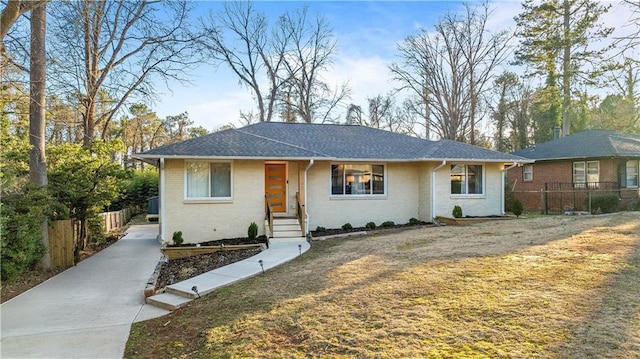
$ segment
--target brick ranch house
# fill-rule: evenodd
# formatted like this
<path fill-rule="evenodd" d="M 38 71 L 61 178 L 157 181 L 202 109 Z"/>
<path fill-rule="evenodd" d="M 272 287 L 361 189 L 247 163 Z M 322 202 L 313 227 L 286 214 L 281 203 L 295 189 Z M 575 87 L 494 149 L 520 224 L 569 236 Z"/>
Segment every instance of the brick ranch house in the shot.
<path fill-rule="evenodd" d="M 534 160 L 534 162 L 508 172 L 508 185 L 527 210 L 536 210 L 547 213 L 556 213 L 567 209 L 576 210 L 584 210 L 584 196 L 615 193 L 619 195 L 622 210 L 634 208 L 639 195 L 640 161 L 640 135 L 604 130 L 588 130 L 568 136 L 559 138 L 511 153 L 512 154 Z M 559 204 L 555 202 L 559 197 L 563 197 L 562 208 L 558 208 Z"/>
<path fill-rule="evenodd" d="M 160 170 L 159 207 L 160 234 L 163 241 L 170 241 L 173 231 L 183 231 L 185 242 L 198 242 L 246 236 L 248 224 L 258 223 L 260 234 L 273 234 L 275 222 L 284 220 L 276 217 L 288 217 L 291 235 L 304 236 L 317 227 L 338 228 L 347 222 L 356 227 L 372 222 L 379 225 L 383 222 L 407 223 L 412 217 L 427 222 L 438 216 L 451 217 L 453 206 L 461 205 L 464 215 L 500 215 L 504 213 L 504 194 L 505 172 L 519 164 L 533 162 L 524 158 L 450 140 L 431 141 L 361 126 L 345 125 L 263 122 L 236 129 L 230 129 L 150 150 L 136 155 L 138 159 L 155 164 Z"/>

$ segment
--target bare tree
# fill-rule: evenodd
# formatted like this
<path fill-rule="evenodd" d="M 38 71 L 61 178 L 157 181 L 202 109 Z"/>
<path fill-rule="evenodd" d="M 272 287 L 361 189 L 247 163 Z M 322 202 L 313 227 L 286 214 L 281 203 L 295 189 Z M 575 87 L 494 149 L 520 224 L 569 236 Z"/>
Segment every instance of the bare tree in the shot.
<path fill-rule="evenodd" d="M 491 35 L 486 28 L 490 12 L 486 2 L 481 5 L 481 9 L 465 4 L 465 15 L 461 16 L 448 14 L 443 21 L 448 22 L 448 27 L 454 34 L 457 45 L 461 47 L 463 56 L 467 64 L 469 77 L 468 78 L 470 130 L 470 143 L 475 145 L 475 129 L 479 95 L 484 91 L 487 84 L 490 80 L 497 66 L 504 62 L 509 52 L 507 45 L 513 35 L 504 30 Z"/>
<path fill-rule="evenodd" d="M 56 40 L 52 42 L 53 48 L 52 55 L 56 70 L 56 84 L 70 93 L 77 93 L 80 97 L 84 134 L 83 142 L 85 146 L 99 133 L 104 139 L 113 117 L 131 100 L 149 100 L 153 91 L 153 80 L 166 81 L 170 79 L 185 81 L 184 70 L 198 61 L 193 51 L 196 37 L 189 32 L 187 20 L 190 8 L 186 2 L 172 2 L 111 0 L 106 1 L 58 2 L 54 8 Z M 101 103 L 101 98 L 113 102 Z"/>
<path fill-rule="evenodd" d="M 236 75 L 240 83 L 250 88 L 257 102 L 259 122 L 272 120 L 278 93 L 282 83 L 279 73 L 283 66 L 285 54 L 290 36 L 283 32 L 282 17 L 275 27 L 270 27 L 266 15 L 255 10 L 251 2 L 225 2 L 222 11 L 214 15 L 211 13 L 203 25 L 206 35 L 202 41 L 215 59 L 227 65 Z M 264 91 L 261 86 L 264 78 L 268 81 L 268 90 Z M 231 33 L 233 38 L 224 37 L 226 33 Z"/>
<path fill-rule="evenodd" d="M 46 0 L 29 1 L 23 0 L 8 0 L 6 7 L 2 11 L 0 15 L 0 40 L 4 41 L 5 36 L 8 34 L 10 29 L 20 16 L 38 7 L 46 5 Z M 0 43 L 0 51 L 4 52 L 4 47 L 2 43 Z"/>
<path fill-rule="evenodd" d="M 257 112 L 241 112 L 240 116 L 243 123 L 272 121 L 278 111 L 283 121 L 294 122 L 298 119 L 305 122 L 322 122 L 335 120 L 334 111 L 349 94 L 348 86 L 343 84 L 335 88 L 322 79 L 322 75 L 332 66 L 332 57 L 336 51 L 336 41 L 324 17 L 311 18 L 308 14 L 307 8 L 283 13 L 276 22 L 270 24 L 265 14 L 256 10 L 251 2 L 229 2 L 224 4 L 222 12 L 212 14 L 202 23 L 206 34 L 202 39 L 202 43 L 216 61 L 223 63 L 231 69 L 237 77 L 240 84 L 249 88 L 256 101 Z"/>
<path fill-rule="evenodd" d="M 511 72 L 505 72 L 496 78 L 493 84 L 493 91 L 497 98 L 497 102 L 492 105 L 492 112 L 491 116 L 495 125 L 494 148 L 499 151 L 504 152 L 509 152 L 518 150 L 526 147 L 529 145 L 532 134 L 530 130 L 533 126 L 531 115 L 532 98 L 533 94 L 528 85 L 522 83 L 516 74 Z"/>
<path fill-rule="evenodd" d="M 430 117 L 424 121 L 430 121 L 426 126 L 429 130 L 433 129 L 439 137 L 447 139 L 463 140 L 468 131 L 469 123 L 469 94 L 466 88 L 468 72 L 461 49 L 456 43 L 454 35 L 441 20 L 435 27 L 435 33 L 430 33 L 425 30 L 406 38 L 398 47 L 400 62 L 391 64 L 390 69 L 395 78 L 401 85 L 400 89 L 409 89 L 430 108 Z"/>
<path fill-rule="evenodd" d="M 479 8 L 466 5 L 464 15 L 449 13 L 438 21 L 432 34 L 424 29 L 419 33 L 408 37 L 398 48 L 400 61 L 392 64 L 390 70 L 403 89 L 408 90 L 423 103 L 419 106 L 415 102 L 411 107 L 414 113 L 424 114 L 427 139 L 432 129 L 442 138 L 465 141 L 475 142 L 475 125 L 479 110 L 479 98 L 490 81 L 497 66 L 503 62 L 507 55 L 507 46 L 510 36 L 507 32 L 489 33 L 487 23 L 490 13 L 488 6 L 484 4 Z"/>
<path fill-rule="evenodd" d="M 337 51 L 335 38 L 326 18 L 320 16 L 312 19 L 308 15 L 307 7 L 293 12 L 287 12 L 282 19 L 283 32 L 291 37 L 291 49 L 285 56 L 286 81 L 291 90 L 290 96 L 284 99 L 285 105 L 295 109 L 302 121 L 307 123 L 333 121 L 338 120 L 333 114 L 335 109 L 350 96 L 350 91 L 347 83 L 341 84 L 334 88 L 322 79 L 322 74 L 333 65 L 332 58 Z"/>
<path fill-rule="evenodd" d="M 361 106 L 352 103 L 347 107 L 346 118 L 346 124 L 351 125 L 366 125 L 363 119 L 362 110 Z"/>

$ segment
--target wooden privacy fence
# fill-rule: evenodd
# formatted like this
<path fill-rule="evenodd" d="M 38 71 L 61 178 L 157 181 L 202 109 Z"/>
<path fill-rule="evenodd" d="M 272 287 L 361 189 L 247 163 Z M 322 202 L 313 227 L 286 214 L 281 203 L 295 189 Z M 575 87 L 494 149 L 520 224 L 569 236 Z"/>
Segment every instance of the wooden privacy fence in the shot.
<path fill-rule="evenodd" d="M 133 210 L 126 208 L 120 211 L 106 212 L 100 214 L 103 220 L 103 232 L 109 232 L 118 229 L 126 225 L 131 218 L 133 214 Z"/>
<path fill-rule="evenodd" d="M 74 257 L 75 248 L 80 232 L 79 225 L 79 221 L 68 219 L 70 220 L 65 220 L 53 221 L 50 226 L 48 231 L 49 241 L 49 251 L 52 265 L 58 267 L 67 268 L 75 265 L 75 255 Z"/>
<path fill-rule="evenodd" d="M 50 225 L 48 232 L 49 238 L 49 249 L 52 265 L 59 267 L 67 268 L 75 265 L 75 254 L 78 243 L 83 242 L 80 238 L 81 228 L 81 223 L 77 220 L 70 219 L 66 220 L 53 221 Z M 135 213 L 134 209 L 127 208 L 120 211 L 106 212 L 99 215 L 103 220 L 103 224 L 102 228 L 105 233 L 121 228 L 126 225 L 131 218 Z"/>

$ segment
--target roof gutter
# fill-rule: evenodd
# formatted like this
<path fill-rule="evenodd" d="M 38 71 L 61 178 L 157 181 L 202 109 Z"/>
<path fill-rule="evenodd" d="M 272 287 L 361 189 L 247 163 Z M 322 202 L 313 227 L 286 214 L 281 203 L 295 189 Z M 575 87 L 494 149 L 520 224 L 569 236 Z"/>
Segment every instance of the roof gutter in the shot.
<path fill-rule="evenodd" d="M 307 196 L 307 173 L 310 168 L 314 165 L 314 160 L 313 158 L 309 160 L 309 164 L 306 167 L 304 171 L 304 202 L 305 200 L 304 206 L 305 224 L 304 233 L 305 237 L 307 237 L 309 232 L 309 216 L 307 208 L 308 208 L 307 203 L 308 203 Z"/>
<path fill-rule="evenodd" d="M 435 213 L 436 203 L 436 172 L 440 169 L 445 166 L 447 162 L 446 160 L 442 160 L 442 163 L 436 167 L 432 170 L 431 188 L 432 204 L 431 215 L 433 221 L 436 217 Z"/>
<path fill-rule="evenodd" d="M 166 238 L 166 208 L 165 204 L 166 198 L 166 177 L 165 162 L 164 158 L 160 158 L 158 166 L 159 174 L 159 199 L 158 203 L 159 207 L 159 230 L 158 239 L 162 245 Z"/>
<path fill-rule="evenodd" d="M 506 172 L 511 169 L 520 165 L 520 163 L 518 162 L 514 162 L 511 166 L 507 167 L 504 168 L 501 172 L 502 172 L 501 181 L 501 214 L 504 215 L 506 214 L 505 207 L 505 194 L 506 176 Z"/>

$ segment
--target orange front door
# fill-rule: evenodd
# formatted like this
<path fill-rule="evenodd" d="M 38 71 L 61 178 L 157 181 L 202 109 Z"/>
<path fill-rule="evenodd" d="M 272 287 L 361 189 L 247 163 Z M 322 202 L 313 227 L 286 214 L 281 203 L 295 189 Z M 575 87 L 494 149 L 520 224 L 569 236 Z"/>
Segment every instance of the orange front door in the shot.
<path fill-rule="evenodd" d="M 274 212 L 286 212 L 286 164 L 265 164 L 265 190 L 267 198 Z"/>

